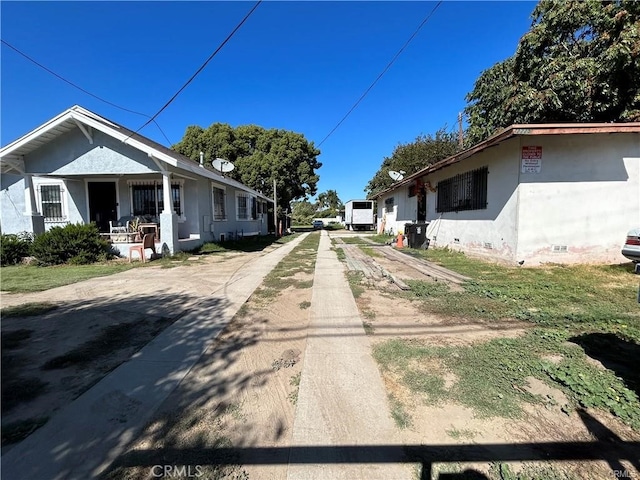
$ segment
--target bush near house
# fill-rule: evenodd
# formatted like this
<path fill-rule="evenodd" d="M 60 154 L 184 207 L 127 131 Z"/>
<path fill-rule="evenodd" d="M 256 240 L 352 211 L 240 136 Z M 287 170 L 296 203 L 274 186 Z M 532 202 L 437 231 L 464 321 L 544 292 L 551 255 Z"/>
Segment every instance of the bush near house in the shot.
<path fill-rule="evenodd" d="M 42 234 L 35 237 L 32 247 L 31 252 L 38 262 L 44 265 L 53 265 L 69 263 L 78 265 L 91 263 L 101 260 L 105 260 L 113 256 L 110 244 L 100 236 L 98 228 L 95 224 L 71 224 L 63 227 L 54 227 Z"/>
<path fill-rule="evenodd" d="M 29 256 L 30 254 L 33 238 L 31 234 L 27 232 L 23 232 L 19 234 L 2 234 L 0 237 L 0 266 L 13 265 L 20 263 L 23 258 Z"/>

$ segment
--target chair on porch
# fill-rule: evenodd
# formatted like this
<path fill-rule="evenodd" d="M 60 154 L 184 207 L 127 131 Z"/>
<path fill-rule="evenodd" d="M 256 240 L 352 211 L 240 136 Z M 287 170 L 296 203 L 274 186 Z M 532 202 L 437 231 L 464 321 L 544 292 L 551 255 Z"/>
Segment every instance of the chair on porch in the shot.
<path fill-rule="evenodd" d="M 152 258 L 157 254 L 155 248 L 155 234 L 151 233 L 144 235 L 143 239 L 141 244 L 132 245 L 129 249 L 129 261 L 131 264 L 132 258 L 132 252 L 138 252 L 142 262 L 146 262 L 146 258 L 145 253 L 146 249 L 152 249 Z"/>
<path fill-rule="evenodd" d="M 109 233 L 128 233 L 130 230 L 130 223 L 134 217 L 130 216 L 125 216 L 116 221 L 109 220 L 109 224 L 110 229 Z"/>

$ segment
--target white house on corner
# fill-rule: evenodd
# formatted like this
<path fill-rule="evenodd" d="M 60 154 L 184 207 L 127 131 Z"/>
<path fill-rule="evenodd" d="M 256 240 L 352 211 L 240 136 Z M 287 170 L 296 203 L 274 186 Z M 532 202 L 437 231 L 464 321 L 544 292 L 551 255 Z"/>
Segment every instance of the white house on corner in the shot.
<path fill-rule="evenodd" d="M 3 233 L 33 232 L 40 233 L 56 225 L 96 222 L 101 232 L 110 233 L 110 221 L 116 221 L 122 217 L 142 217 L 157 224 L 162 248 L 173 252 L 195 248 L 205 242 L 238 236 L 268 234 L 267 211 L 272 200 L 245 185 L 204 168 L 188 158 L 81 107 L 74 106 L 0 150 L 1 191 L 0 196 L 0 228 Z M 125 255 L 128 245 L 116 245 Z"/>
<path fill-rule="evenodd" d="M 530 266 L 546 262 L 565 263 L 616 263 L 626 261 L 620 252 L 628 230 L 640 226 L 640 123 L 613 124 L 560 124 L 514 125 L 468 149 L 408 176 L 376 196 L 378 208 L 378 230 L 394 234 L 403 231 L 406 222 L 428 222 L 427 235 L 433 245 L 451 248 L 509 263 L 522 262 Z"/>

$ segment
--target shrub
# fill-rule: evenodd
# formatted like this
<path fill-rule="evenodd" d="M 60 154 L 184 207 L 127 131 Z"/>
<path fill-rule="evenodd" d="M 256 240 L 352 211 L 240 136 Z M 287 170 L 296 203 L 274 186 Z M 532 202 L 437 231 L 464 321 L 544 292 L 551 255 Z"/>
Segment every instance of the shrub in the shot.
<path fill-rule="evenodd" d="M 19 234 L 2 234 L 0 237 L 0 266 L 19 264 L 23 257 L 29 256 L 33 239 L 32 235 L 26 231 Z"/>
<path fill-rule="evenodd" d="M 49 265 L 69 263 L 74 264 L 88 264 L 111 256 L 111 247 L 107 241 L 100 236 L 98 228 L 95 224 L 72 224 L 62 227 L 52 227 L 49 231 L 37 236 L 34 240 L 32 248 L 32 255 L 42 264 Z"/>

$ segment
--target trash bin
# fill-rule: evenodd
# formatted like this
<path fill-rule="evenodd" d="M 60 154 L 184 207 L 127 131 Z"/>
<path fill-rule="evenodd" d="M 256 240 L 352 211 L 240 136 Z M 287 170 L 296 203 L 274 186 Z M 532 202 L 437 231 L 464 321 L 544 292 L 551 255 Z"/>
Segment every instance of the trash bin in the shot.
<path fill-rule="evenodd" d="M 429 245 L 429 239 L 426 238 L 426 230 L 429 223 L 427 222 L 422 222 L 420 223 L 409 223 L 405 224 L 405 235 L 408 241 L 408 246 L 411 248 L 423 249 L 427 249 Z"/>

